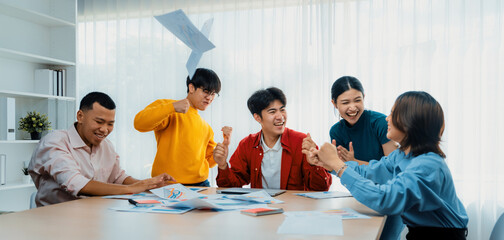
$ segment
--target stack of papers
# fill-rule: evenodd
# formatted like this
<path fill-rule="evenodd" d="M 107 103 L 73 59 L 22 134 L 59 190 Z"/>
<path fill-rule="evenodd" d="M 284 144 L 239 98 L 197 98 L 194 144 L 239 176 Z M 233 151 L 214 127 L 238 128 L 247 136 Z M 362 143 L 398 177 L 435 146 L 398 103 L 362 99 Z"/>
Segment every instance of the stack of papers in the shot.
<path fill-rule="evenodd" d="M 284 201 L 278 200 L 272 197 L 265 191 L 258 191 L 247 194 L 239 195 L 226 195 L 223 197 L 230 199 L 246 201 L 259 203 L 272 204 L 277 204 L 284 203 Z"/>
<path fill-rule="evenodd" d="M 161 205 L 159 206 L 153 206 L 147 207 L 130 205 L 129 206 L 119 207 L 113 207 L 109 209 L 117 211 L 134 212 L 157 213 L 158 213 L 181 214 L 189 211 L 193 209 L 189 208 L 173 208 Z"/>
<path fill-rule="evenodd" d="M 168 213 L 177 214 L 184 213 L 193 209 L 211 209 L 217 211 L 236 210 L 256 208 L 266 208 L 268 203 L 283 203 L 283 202 L 269 196 L 269 194 L 264 191 L 253 192 L 253 193 L 242 195 L 204 195 L 191 190 L 181 184 L 173 184 L 161 188 L 150 190 L 154 193 L 154 197 L 150 195 L 142 200 L 158 200 L 162 203 L 154 206 L 152 205 L 147 205 L 143 206 L 141 204 L 110 208 L 119 211 L 142 212 Z M 141 199 L 135 198 L 136 202 Z"/>

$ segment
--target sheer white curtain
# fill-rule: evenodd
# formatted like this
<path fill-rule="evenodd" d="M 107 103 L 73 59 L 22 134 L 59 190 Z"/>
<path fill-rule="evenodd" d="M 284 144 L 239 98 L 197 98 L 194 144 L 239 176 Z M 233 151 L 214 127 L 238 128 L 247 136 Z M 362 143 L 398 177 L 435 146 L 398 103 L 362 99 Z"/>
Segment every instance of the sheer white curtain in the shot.
<path fill-rule="evenodd" d="M 199 29 L 209 17 L 215 17 L 210 39 L 217 47 L 204 55 L 199 66 L 214 69 L 224 83 L 220 96 L 202 115 L 214 129 L 217 141 L 221 141 L 220 128 L 226 124 L 234 127 L 232 151 L 242 137 L 259 130 L 259 125 L 253 120 L 246 106 L 246 100 L 256 89 L 274 86 L 283 89 L 288 99 L 288 127 L 305 132 L 310 132 L 319 143 L 329 140 L 328 130 L 339 118 L 330 104 L 330 87 L 334 80 L 343 75 L 353 75 L 361 80 L 366 91 L 365 103 L 367 108 L 388 114 L 395 99 L 400 93 L 410 90 L 423 90 L 432 94 L 443 106 L 446 118 L 446 127 L 442 147 L 447 155 L 447 162 L 451 169 L 458 193 L 469 213 L 469 239 L 487 239 L 497 218 L 504 210 L 504 173 L 504 161 L 499 153 L 503 146 L 504 126 L 503 76 L 504 72 L 504 4 L 499 0 L 431 0 L 331 1 L 303 0 L 221 1 L 101 0 L 79 0 L 78 51 L 79 97 L 93 90 L 104 91 L 111 95 L 118 104 L 115 131 L 110 137 L 122 158 L 122 163 L 127 172 L 138 178 L 148 177 L 156 146 L 153 133 L 140 133 L 133 129 L 133 117 L 148 104 L 158 98 L 182 99 L 186 94 L 185 78 L 187 74 L 185 66 L 190 50 L 157 22 L 152 16 L 182 8 Z"/>

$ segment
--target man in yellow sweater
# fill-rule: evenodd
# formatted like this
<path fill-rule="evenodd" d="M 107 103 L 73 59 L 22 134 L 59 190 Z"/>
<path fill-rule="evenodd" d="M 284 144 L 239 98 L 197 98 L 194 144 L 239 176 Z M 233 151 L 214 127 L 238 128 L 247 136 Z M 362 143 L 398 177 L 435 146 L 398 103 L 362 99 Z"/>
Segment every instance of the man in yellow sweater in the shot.
<path fill-rule="evenodd" d="M 203 111 L 211 104 L 215 97 L 220 91 L 221 87 L 221 83 L 219 78 L 215 72 L 209 69 L 198 68 L 191 80 L 188 76 L 186 81 L 187 89 L 187 97 L 181 100 L 161 99 L 155 101 L 137 114 L 134 121 L 135 129 L 141 132 L 154 131 L 157 143 L 157 150 L 152 169 L 151 175 L 156 176 L 162 173 L 167 173 L 172 176 L 180 183 L 193 186 L 209 186 L 208 178 L 209 168 L 214 167 L 216 164 L 213 158 L 213 151 L 216 145 L 213 139 L 214 135 L 213 131 L 209 124 L 199 115 L 198 110 Z"/>

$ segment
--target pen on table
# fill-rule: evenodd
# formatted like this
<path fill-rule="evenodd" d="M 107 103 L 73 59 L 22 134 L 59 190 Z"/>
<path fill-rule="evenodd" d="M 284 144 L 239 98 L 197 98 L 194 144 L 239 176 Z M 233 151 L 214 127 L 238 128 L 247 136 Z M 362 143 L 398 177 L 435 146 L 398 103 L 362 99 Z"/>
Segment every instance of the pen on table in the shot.
<path fill-rule="evenodd" d="M 136 201 L 132 199 L 128 199 L 128 202 L 136 206 L 138 206 Z"/>
<path fill-rule="evenodd" d="M 137 207 L 152 207 L 157 205 L 162 203 L 156 200 L 140 200 L 128 199 L 128 202 L 136 206 Z"/>

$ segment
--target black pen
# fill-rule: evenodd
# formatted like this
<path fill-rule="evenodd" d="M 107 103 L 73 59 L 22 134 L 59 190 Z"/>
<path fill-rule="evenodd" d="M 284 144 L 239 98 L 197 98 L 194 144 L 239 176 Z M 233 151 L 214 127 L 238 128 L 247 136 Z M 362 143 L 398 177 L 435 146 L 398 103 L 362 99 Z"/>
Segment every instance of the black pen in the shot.
<path fill-rule="evenodd" d="M 161 204 L 161 202 L 157 201 L 158 200 L 146 199 L 142 199 L 136 200 L 132 199 L 128 199 L 128 202 L 138 207 L 151 207 L 155 206 L 159 204 Z"/>
<path fill-rule="evenodd" d="M 137 202 L 136 201 L 132 199 L 128 199 L 128 202 L 136 206 L 139 206 L 137 204 L 139 203 Z"/>

